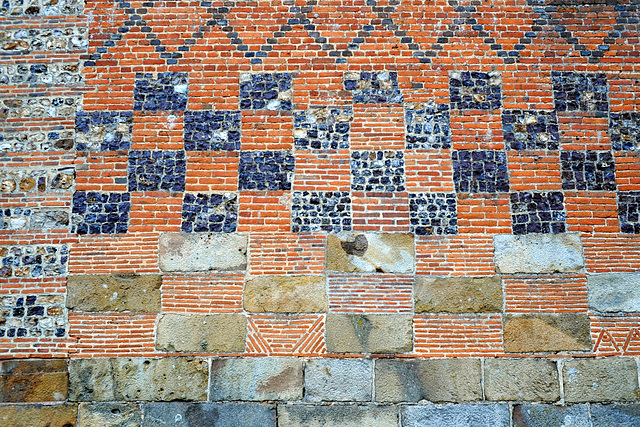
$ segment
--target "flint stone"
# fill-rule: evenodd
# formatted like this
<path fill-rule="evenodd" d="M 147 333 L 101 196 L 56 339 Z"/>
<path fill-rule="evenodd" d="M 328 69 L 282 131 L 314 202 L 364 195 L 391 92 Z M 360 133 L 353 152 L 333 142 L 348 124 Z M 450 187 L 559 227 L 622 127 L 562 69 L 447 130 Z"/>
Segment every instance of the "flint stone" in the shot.
<path fill-rule="evenodd" d="M 580 272 L 584 266 L 584 261 L 582 253 L 582 245 L 579 235 L 575 233 L 561 233 L 557 234 L 498 235 L 494 236 L 495 259 L 496 269 L 499 273 L 549 273 Z"/>
<path fill-rule="evenodd" d="M 591 418 L 593 423 L 593 427 L 607 427 L 611 426 L 622 427 L 635 427 L 640 426 L 640 404 L 627 404 L 607 405 L 591 404 Z"/>
<path fill-rule="evenodd" d="M 16 403 L 29 402 L 50 402 L 66 400 L 68 393 L 68 372 L 66 360 L 50 360 L 27 359 L 23 360 L 7 360 L 0 362 L 0 402 Z"/>
<path fill-rule="evenodd" d="M 566 351 L 591 351 L 590 322 L 588 315 L 584 313 L 565 313 L 563 314 L 542 314 L 506 315 L 504 319 L 503 331 L 504 337 L 504 351 L 510 353 L 551 352 Z"/>
<path fill-rule="evenodd" d="M 560 387 L 556 363 L 545 359 L 486 359 L 484 366 L 484 379 L 486 400 L 495 401 L 541 401 L 556 402 L 560 397 Z"/>
<path fill-rule="evenodd" d="M 226 358 L 213 360 L 211 366 L 210 401 L 239 401 L 301 400 L 303 391 L 303 368 L 301 359 L 282 357 L 270 357 L 266 358 Z"/>
<path fill-rule="evenodd" d="M 467 277 L 444 277 L 416 276 L 414 288 L 415 308 L 415 313 L 436 312 L 461 313 L 484 312 L 502 312 L 503 300 L 501 279 L 497 277 L 483 277 L 479 278 Z"/>
<path fill-rule="evenodd" d="M 67 308 L 77 311 L 92 312 L 123 311 L 153 313 L 160 312 L 161 308 L 160 288 L 162 284 L 162 279 L 160 275 L 116 274 L 104 274 L 102 275 L 70 275 L 67 280 Z"/>
<path fill-rule="evenodd" d="M 242 353 L 245 349 L 246 335 L 246 317 L 242 314 L 183 315 L 179 314 L 165 314 L 160 317 L 157 328 L 157 349 L 165 351 L 178 352 Z"/>
<path fill-rule="evenodd" d="M 326 280 L 324 276 L 284 276 L 264 275 L 247 281 L 244 292 L 244 307 L 247 312 L 302 313 L 327 312 Z"/>
<path fill-rule="evenodd" d="M 563 373 L 565 400 L 569 402 L 597 402 L 620 401 L 633 401 L 638 400 L 639 396 L 637 365 L 634 359 L 619 357 L 598 359 L 575 359 L 566 361 L 563 368 Z"/>
<path fill-rule="evenodd" d="M 278 427 L 326 427 L 330 426 L 351 427 L 386 427 L 398 425 L 398 411 L 395 407 L 372 406 L 340 405 L 323 406 L 319 405 L 289 405 L 278 405 Z"/>
<path fill-rule="evenodd" d="M 130 401 L 153 400 L 160 401 L 183 400 L 206 400 L 207 390 L 208 367 L 206 361 L 193 358 L 179 358 L 169 357 L 161 359 L 135 358 L 106 358 L 74 359 L 70 361 L 69 368 L 70 391 L 68 400 L 75 401 Z"/>
<path fill-rule="evenodd" d="M 81 403 L 78 412 L 78 423 L 77 427 L 93 427 L 97 426 L 112 427 L 140 427 L 142 420 L 140 406 L 137 404 L 111 403 Z"/>
<path fill-rule="evenodd" d="M 207 271 L 212 270 L 221 271 L 246 270 L 247 235 L 232 233 L 215 234 L 211 233 L 165 233 L 160 236 L 159 243 L 159 267 L 164 271 Z"/>
<path fill-rule="evenodd" d="M 39 427 L 43 426 L 50 427 L 75 427 L 77 416 L 77 404 L 63 404 L 50 406 L 29 404 L 31 405 L 0 405 L 0 425 L 9 427 Z"/>
<path fill-rule="evenodd" d="M 377 360 L 375 368 L 375 379 L 376 401 L 387 402 L 417 402 L 421 400 L 426 400 L 434 402 L 451 402 L 474 401 L 482 399 L 481 373 L 480 360 L 476 359 L 458 358 L 458 359 L 406 360 Z"/>
<path fill-rule="evenodd" d="M 331 271 L 346 272 L 370 272 L 393 273 L 412 273 L 414 269 L 414 234 L 386 233 L 377 234 L 373 233 L 362 234 L 345 232 L 327 236 L 327 269 Z"/>
<path fill-rule="evenodd" d="M 142 405 L 144 420 L 141 427 L 164 427 L 168 426 L 177 427 L 263 427 L 276 426 L 275 405 L 248 403 L 239 404 L 231 403 L 187 403 L 173 402 L 171 403 L 150 403 Z"/>
<path fill-rule="evenodd" d="M 411 351 L 413 347 L 412 315 L 392 314 L 374 314 L 364 315 L 336 314 L 328 313 L 326 321 L 326 329 L 327 351 L 334 353 L 402 353 Z"/>
<path fill-rule="evenodd" d="M 313 359 L 306 363 L 305 372 L 305 400 L 309 402 L 336 401 L 372 401 L 373 361 L 366 359 Z"/>
<path fill-rule="evenodd" d="M 526 404 L 522 405 L 514 405 L 513 412 L 513 427 L 545 427 L 554 426 L 577 427 L 592 427 L 589 417 L 588 409 L 586 405 L 575 405 L 567 407 L 544 404 Z"/>
<path fill-rule="evenodd" d="M 510 418 L 509 409 L 506 404 L 460 404 L 449 406 L 425 405 L 406 406 L 402 408 L 402 413 L 403 427 L 421 427 L 425 426 L 434 427 L 476 427 L 481 426 L 506 427 L 510 427 Z"/>
<path fill-rule="evenodd" d="M 640 312 L 640 273 L 635 272 L 633 273 L 612 273 L 593 275 L 587 276 L 589 306 L 594 310 L 602 312 Z"/>

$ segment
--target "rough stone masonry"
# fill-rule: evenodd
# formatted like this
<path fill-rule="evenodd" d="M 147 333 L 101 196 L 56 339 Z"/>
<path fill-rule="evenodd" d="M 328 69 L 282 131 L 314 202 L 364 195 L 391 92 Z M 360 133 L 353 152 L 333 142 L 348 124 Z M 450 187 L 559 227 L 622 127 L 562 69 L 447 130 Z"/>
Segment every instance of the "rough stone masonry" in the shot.
<path fill-rule="evenodd" d="M 12 427 L 294 426 L 389 427 L 430 426 L 565 427 L 640 426 L 640 4 L 635 0 L 334 0 L 233 0 L 3 0 L 0 11 L 0 425 Z"/>

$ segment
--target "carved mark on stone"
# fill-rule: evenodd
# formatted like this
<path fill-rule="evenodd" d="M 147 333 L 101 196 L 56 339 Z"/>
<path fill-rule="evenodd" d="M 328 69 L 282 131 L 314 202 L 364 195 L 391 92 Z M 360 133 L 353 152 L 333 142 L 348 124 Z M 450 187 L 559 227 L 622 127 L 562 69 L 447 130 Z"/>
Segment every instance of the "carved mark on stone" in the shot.
<path fill-rule="evenodd" d="M 348 254 L 361 257 L 365 254 L 368 248 L 368 242 L 365 235 L 361 234 L 356 236 L 353 242 L 341 242 L 342 249 Z"/>

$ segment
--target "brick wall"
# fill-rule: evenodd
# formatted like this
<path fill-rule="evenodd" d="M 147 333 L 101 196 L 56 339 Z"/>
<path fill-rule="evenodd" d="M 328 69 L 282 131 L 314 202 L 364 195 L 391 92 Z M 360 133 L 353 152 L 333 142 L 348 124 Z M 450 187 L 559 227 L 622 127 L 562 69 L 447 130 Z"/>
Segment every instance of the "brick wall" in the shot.
<path fill-rule="evenodd" d="M 583 425 L 638 424 L 640 343 L 640 6 L 636 0 L 346 1 L 327 3 L 312 1 L 223 2 L 203 1 L 5 0 L 0 6 L 0 415 L 10 425 L 78 425 L 147 425 L 147 420 L 209 420 L 216 425 L 238 425 L 228 420 L 253 419 L 248 425 L 368 425 L 465 425 L 535 425 L 536 418 L 561 419 L 563 410 Z"/>

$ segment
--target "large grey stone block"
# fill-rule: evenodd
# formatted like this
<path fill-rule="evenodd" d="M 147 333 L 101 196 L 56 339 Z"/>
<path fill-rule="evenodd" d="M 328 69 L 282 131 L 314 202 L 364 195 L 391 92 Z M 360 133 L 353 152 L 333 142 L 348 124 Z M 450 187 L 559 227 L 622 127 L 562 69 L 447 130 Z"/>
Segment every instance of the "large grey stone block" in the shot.
<path fill-rule="evenodd" d="M 159 312 L 161 308 L 160 288 L 162 283 L 161 275 L 115 274 L 103 274 L 99 275 L 70 275 L 67 280 L 67 308 L 77 311 L 94 312 L 117 311 L 146 312 Z"/>
<path fill-rule="evenodd" d="M 28 405 L 0 405 L 0 425 L 8 427 L 75 427 L 77 418 L 77 404 L 41 405 L 32 404 Z"/>
<path fill-rule="evenodd" d="M 499 273 L 534 273 L 579 272 L 584 266 L 584 260 L 582 252 L 582 244 L 578 233 L 562 233 L 558 234 L 494 235 L 495 258 L 496 268 Z"/>
<path fill-rule="evenodd" d="M 372 401 L 373 375 L 373 361 L 369 359 L 327 359 L 313 359 L 307 362 L 305 368 L 305 400 L 310 402 L 333 401 Z"/>
<path fill-rule="evenodd" d="M 422 427 L 426 426 L 431 427 L 478 427 L 482 426 L 501 427 L 509 427 L 510 423 L 509 407 L 505 404 L 458 404 L 445 406 L 435 405 L 413 405 L 402 407 L 402 427 Z"/>
<path fill-rule="evenodd" d="M 640 393 L 638 386 L 638 374 L 635 360 L 630 358 L 616 357 L 597 359 L 575 359 L 566 361 L 563 368 L 563 377 L 565 398 L 566 402 L 586 402 L 633 401 L 638 400 Z"/>
<path fill-rule="evenodd" d="M 501 279 L 497 276 L 491 277 L 446 277 L 416 276 L 414 287 L 415 313 L 431 312 L 467 313 L 474 312 L 502 312 L 503 299 Z"/>
<path fill-rule="evenodd" d="M 611 426 L 622 427 L 636 427 L 640 426 L 640 404 L 628 404 L 606 405 L 593 404 L 591 407 L 591 416 L 593 427 L 607 427 Z"/>
<path fill-rule="evenodd" d="M 159 243 L 159 267 L 164 271 L 207 271 L 212 270 L 221 271 L 246 270 L 247 235 L 235 233 L 165 233 L 160 236 Z"/>
<path fill-rule="evenodd" d="M 342 272 L 371 272 L 394 273 L 413 273 L 415 255 L 414 248 L 414 234 L 388 233 L 350 233 L 346 232 L 328 236 L 327 245 L 327 270 Z"/>
<path fill-rule="evenodd" d="M 172 402 L 170 403 L 148 403 L 142 405 L 144 420 L 142 427 L 252 427 L 276 427 L 275 405 L 252 403 L 186 403 Z"/>
<path fill-rule="evenodd" d="M 98 426 L 111 427 L 140 427 L 142 420 L 142 416 L 139 404 L 112 403 L 80 403 L 78 411 L 78 423 L 77 427 L 94 427 Z"/>
<path fill-rule="evenodd" d="M 375 379 L 376 401 L 385 402 L 417 402 L 421 400 L 426 400 L 434 402 L 454 402 L 482 400 L 481 371 L 480 360 L 467 358 L 451 359 L 405 360 L 399 359 L 377 360 L 375 368 Z"/>
<path fill-rule="evenodd" d="M 505 352 L 512 353 L 545 352 L 572 351 L 591 351 L 590 319 L 586 313 L 538 314 L 512 315 L 505 315 L 503 322 L 503 343 Z"/>
<path fill-rule="evenodd" d="M 484 379 L 486 400 L 495 401 L 541 401 L 556 402 L 560 397 L 560 386 L 556 362 L 544 359 L 499 359 L 486 359 L 484 365 Z"/>
<path fill-rule="evenodd" d="M 547 404 L 526 404 L 522 405 L 514 405 L 512 418 L 513 420 L 513 427 L 549 427 L 553 426 L 576 427 L 592 427 L 589 417 L 589 411 L 587 405 L 558 406 Z"/>
<path fill-rule="evenodd" d="M 396 427 L 398 424 L 398 408 L 388 406 L 330 405 L 332 406 L 312 405 L 283 404 L 278 406 L 278 427 L 371 427 Z"/>
<path fill-rule="evenodd" d="M 339 314 L 328 313 L 326 321 L 326 338 L 328 351 L 334 353 L 401 353 L 411 351 L 413 347 L 412 338 L 412 315 L 388 314 L 377 314 L 361 315 Z"/>
<path fill-rule="evenodd" d="M 160 317 L 157 328 L 157 343 L 156 347 L 160 350 L 175 352 L 192 352 L 241 353 L 245 350 L 246 336 L 246 317 L 242 314 L 183 315 L 179 314 L 165 314 Z"/>
<path fill-rule="evenodd" d="M 593 310 L 603 312 L 640 312 L 640 273 L 635 272 L 631 273 L 610 273 L 587 276 L 588 288 L 588 295 L 589 305 Z"/>
<path fill-rule="evenodd" d="M 241 400 L 248 401 L 287 400 L 301 400 L 303 391 L 303 365 L 301 359 L 284 357 L 268 357 L 264 358 L 225 358 L 212 360 L 209 400 L 216 401 L 228 400 L 233 401 Z"/>
<path fill-rule="evenodd" d="M 327 312 L 326 276 L 291 276 L 263 275 L 247 281 L 244 290 L 244 309 L 250 312 L 300 313 Z"/>
<path fill-rule="evenodd" d="M 136 358 L 105 358 L 75 359 L 70 361 L 69 368 L 69 401 L 141 401 L 206 400 L 207 392 L 208 368 L 206 361 L 194 358 L 180 357 L 168 357 L 160 359 Z"/>
<path fill-rule="evenodd" d="M 0 402 L 14 403 L 35 402 L 57 402 L 66 400 L 68 393 L 68 369 L 66 360 L 25 359 L 23 360 L 7 360 L 0 362 Z"/>

